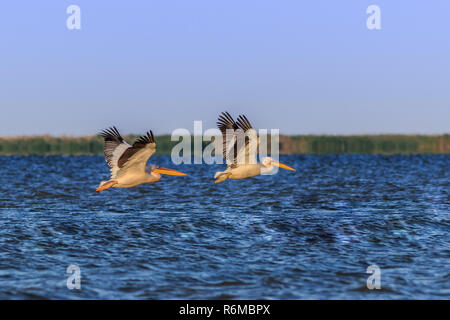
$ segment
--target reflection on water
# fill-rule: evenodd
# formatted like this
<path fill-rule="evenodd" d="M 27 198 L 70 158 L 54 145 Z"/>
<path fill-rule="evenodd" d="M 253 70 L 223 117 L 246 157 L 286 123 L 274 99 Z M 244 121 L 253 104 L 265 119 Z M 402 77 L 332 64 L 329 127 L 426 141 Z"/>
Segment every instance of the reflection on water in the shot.
<path fill-rule="evenodd" d="M 108 177 L 108 170 L 102 156 L 68 157 L 63 156 L 41 157 L 0 157 L 0 298 L 63 298 L 111 299 L 186 298 L 296 299 L 313 298 L 325 299 L 450 298 L 450 244 L 449 240 L 450 210 L 449 181 L 450 156 L 380 156 L 340 155 L 336 156 L 285 156 L 280 160 L 298 169 L 295 173 L 283 170 L 277 175 L 213 184 L 213 173 L 222 166 L 193 165 L 173 166 L 168 156 L 154 156 L 153 162 L 189 173 L 186 177 L 163 176 L 160 182 L 127 189 L 111 189 L 101 193 L 94 192 L 98 182 Z M 381 268 L 381 290 L 368 290 L 366 268 L 373 263 Z M 68 290 L 66 269 L 71 263 L 81 268 L 81 290 Z"/>

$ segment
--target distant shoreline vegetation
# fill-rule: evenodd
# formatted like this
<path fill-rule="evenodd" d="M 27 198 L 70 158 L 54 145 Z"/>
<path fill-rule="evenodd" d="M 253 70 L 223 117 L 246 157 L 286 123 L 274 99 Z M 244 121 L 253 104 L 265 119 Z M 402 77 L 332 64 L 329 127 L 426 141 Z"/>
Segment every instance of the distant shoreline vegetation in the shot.
<path fill-rule="evenodd" d="M 286 154 L 450 154 L 450 135 L 397 135 L 383 134 L 381 135 L 310 135 L 280 136 L 280 154 Z M 23 137 L 0 137 L 0 155 L 86 155 L 103 154 L 103 139 L 98 136 L 76 137 L 30 136 Z M 179 141 L 170 141 L 170 135 L 156 136 L 158 154 L 170 154 L 173 146 L 177 145 Z M 129 143 L 133 142 L 137 136 L 130 135 L 124 137 Z M 205 147 L 210 142 L 203 142 Z"/>

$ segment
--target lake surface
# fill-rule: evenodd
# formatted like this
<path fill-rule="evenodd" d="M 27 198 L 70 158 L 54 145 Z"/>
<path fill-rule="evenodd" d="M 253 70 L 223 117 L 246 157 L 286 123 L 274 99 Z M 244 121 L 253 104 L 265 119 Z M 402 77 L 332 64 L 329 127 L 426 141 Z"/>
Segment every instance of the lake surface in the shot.
<path fill-rule="evenodd" d="M 102 156 L 0 157 L 0 299 L 48 298 L 53 299 L 261 299 L 450 299 L 450 155 L 386 156 L 346 155 L 314 156 L 283 156 L 280 160 L 296 168 L 297 172 L 282 170 L 276 175 L 214 184 L 212 178 L 215 171 L 225 167 L 218 165 L 171 165 L 169 156 L 153 156 L 150 162 L 189 173 L 184 177 L 163 176 L 160 182 L 127 189 L 110 189 L 99 194 L 94 191 L 100 181 L 108 178 L 109 171 Z M 368 290 L 366 283 L 369 275 L 366 270 L 372 264 L 381 269 L 381 290 Z M 77 265 L 81 272 L 81 289 L 67 289 L 68 265 Z"/>

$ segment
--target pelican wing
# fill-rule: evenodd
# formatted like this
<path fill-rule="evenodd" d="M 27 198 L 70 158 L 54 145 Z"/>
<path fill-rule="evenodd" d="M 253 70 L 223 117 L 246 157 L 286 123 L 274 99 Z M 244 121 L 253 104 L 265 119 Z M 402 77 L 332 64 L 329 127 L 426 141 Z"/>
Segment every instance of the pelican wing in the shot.
<path fill-rule="evenodd" d="M 105 142 L 104 147 L 105 160 L 110 168 L 111 174 L 111 179 L 115 179 L 119 170 L 118 162 L 121 157 L 126 150 L 132 146 L 126 142 L 115 127 L 111 127 L 111 128 L 103 130 L 100 134 L 104 139 Z"/>
<path fill-rule="evenodd" d="M 256 131 L 252 127 L 247 118 L 243 115 L 238 117 L 238 121 L 236 123 L 228 112 L 224 112 L 219 116 L 217 124 L 222 133 L 223 141 L 223 155 L 227 162 L 228 166 L 235 167 L 239 165 L 251 163 L 256 163 L 257 146 L 259 142 Z"/>
<path fill-rule="evenodd" d="M 150 157 L 156 150 L 156 145 L 152 131 L 148 132 L 147 135 L 139 137 L 132 146 L 125 141 L 115 127 L 114 127 L 101 131 L 100 135 L 104 138 L 105 143 L 104 150 L 105 158 L 111 172 L 111 179 L 115 179 L 127 172 L 136 170 L 141 173 L 145 171 L 146 163 Z"/>
<path fill-rule="evenodd" d="M 239 150 L 236 156 L 236 164 L 257 164 L 257 151 L 259 144 L 259 138 L 255 129 L 254 129 L 245 115 L 240 115 L 236 122 L 240 129 L 244 132 L 245 136 L 245 145 L 237 150 Z"/>
<path fill-rule="evenodd" d="M 228 112 L 223 112 L 218 118 L 217 125 L 219 129 L 222 133 L 223 152 L 223 156 L 226 160 L 227 164 L 230 165 L 234 162 L 235 155 L 237 154 L 236 136 L 235 131 L 239 128 L 232 117 Z"/>
<path fill-rule="evenodd" d="M 134 142 L 132 146 L 125 150 L 125 151 L 121 156 L 118 161 L 119 171 L 117 175 L 120 176 L 126 173 L 132 172 L 137 174 L 141 174 L 145 173 L 146 165 L 148 160 L 156 151 L 156 143 L 152 131 L 148 131 L 146 135 L 141 136 Z"/>

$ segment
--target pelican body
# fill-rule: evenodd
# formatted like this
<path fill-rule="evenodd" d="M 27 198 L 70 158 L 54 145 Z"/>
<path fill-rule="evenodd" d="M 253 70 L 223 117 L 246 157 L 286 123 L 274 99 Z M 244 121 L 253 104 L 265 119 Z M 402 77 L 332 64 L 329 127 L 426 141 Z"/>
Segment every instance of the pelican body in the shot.
<path fill-rule="evenodd" d="M 261 163 L 257 163 L 257 150 L 260 141 L 255 129 L 251 125 L 245 115 L 240 115 L 236 122 L 228 112 L 224 112 L 219 116 L 217 124 L 222 133 L 223 141 L 223 156 L 229 163 L 226 170 L 217 172 L 214 176 L 215 183 L 219 183 L 229 179 L 243 179 L 269 173 L 273 170 L 274 166 L 293 171 L 297 171 L 293 168 L 268 157 L 264 157 L 261 161 Z M 239 144 L 237 140 L 242 139 L 246 143 Z"/>
<path fill-rule="evenodd" d="M 112 127 L 101 132 L 100 134 L 104 139 L 105 143 L 104 148 L 105 160 L 110 168 L 111 176 L 108 181 L 102 181 L 96 191 L 102 191 L 111 187 L 128 188 L 136 186 L 140 184 L 158 182 L 161 178 L 161 174 L 180 176 L 186 175 L 183 173 L 172 169 L 164 168 L 157 166 L 147 166 L 147 161 L 156 151 L 156 143 L 152 131 L 147 132 L 147 134 L 138 138 L 133 145 L 128 144 L 121 136 L 116 128 Z"/>

